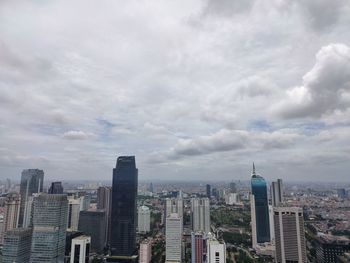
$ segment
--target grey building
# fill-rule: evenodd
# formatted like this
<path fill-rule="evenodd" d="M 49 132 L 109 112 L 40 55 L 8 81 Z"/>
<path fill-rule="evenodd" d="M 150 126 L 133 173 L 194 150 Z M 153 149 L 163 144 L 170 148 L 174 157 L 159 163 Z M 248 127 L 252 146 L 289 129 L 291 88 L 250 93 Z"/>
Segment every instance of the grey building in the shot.
<path fill-rule="evenodd" d="M 306 244 L 304 228 L 304 223 L 302 209 L 297 207 L 276 207 L 273 209 L 274 217 L 275 238 L 276 252 L 275 263 L 286 263 L 290 262 L 301 263 L 307 263 L 306 250 Z"/>
<path fill-rule="evenodd" d="M 34 193 L 38 193 L 43 191 L 44 170 L 34 169 L 28 169 L 22 171 L 20 187 L 20 193 L 21 199 L 20 206 L 19 219 L 18 224 L 20 227 L 23 226 L 23 221 L 25 213 L 25 209 L 28 198 L 29 197 Z"/>
<path fill-rule="evenodd" d="M 99 187 L 97 191 L 97 209 L 104 209 L 106 213 L 106 243 L 109 243 L 110 237 L 110 231 L 111 217 L 111 213 L 112 193 L 112 189 L 111 187 L 103 186 L 104 187 Z"/>
<path fill-rule="evenodd" d="M 335 263 L 339 262 L 337 260 L 338 256 L 342 256 L 346 252 L 350 251 L 350 240 L 347 238 L 343 236 L 339 236 L 329 235 L 324 234 L 317 237 L 317 244 L 316 248 L 317 262 L 320 263 Z"/>
<path fill-rule="evenodd" d="M 278 179 L 276 182 L 272 182 L 271 185 L 270 190 L 272 205 L 274 207 L 279 206 L 283 201 L 283 186 L 282 179 Z"/>
<path fill-rule="evenodd" d="M 136 167 L 135 156 L 122 156 L 117 159 L 116 168 L 113 169 L 112 203 L 111 224 L 111 252 L 112 256 L 125 256 L 129 257 L 133 255 L 137 255 L 136 246 L 137 204 L 136 204 L 138 180 L 138 170 Z"/>
<path fill-rule="evenodd" d="M 35 263 L 45 262 L 46 263 L 60 263 L 64 261 L 67 221 L 68 202 L 66 195 L 46 194 L 40 194 L 34 198 L 33 205 L 33 233 L 31 249 L 31 258 L 30 262 Z"/>
<path fill-rule="evenodd" d="M 61 182 L 52 182 L 50 187 L 48 191 L 49 194 L 63 194 L 63 187 Z"/>
<path fill-rule="evenodd" d="M 103 253 L 106 243 L 105 244 L 106 236 L 106 214 L 105 210 L 98 210 L 94 211 L 81 211 L 79 217 L 79 223 L 78 230 L 91 237 L 91 252 Z"/>
<path fill-rule="evenodd" d="M 32 233 L 31 229 L 27 228 L 18 228 L 7 231 L 5 234 L 3 250 L 2 263 L 12 263 L 16 262 L 21 263 L 28 263 L 30 259 L 30 255 L 31 243 Z"/>

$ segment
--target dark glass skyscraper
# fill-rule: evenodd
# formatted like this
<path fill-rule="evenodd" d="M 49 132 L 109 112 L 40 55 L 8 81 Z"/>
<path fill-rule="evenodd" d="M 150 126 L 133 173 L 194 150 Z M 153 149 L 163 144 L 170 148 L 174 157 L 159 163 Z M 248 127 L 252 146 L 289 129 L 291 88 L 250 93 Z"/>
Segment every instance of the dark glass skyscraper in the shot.
<path fill-rule="evenodd" d="M 18 224 L 20 228 L 23 224 L 23 221 L 24 217 L 26 204 L 28 200 L 28 196 L 29 197 L 34 193 L 38 193 L 43 191 L 44 170 L 34 169 L 28 169 L 22 171 L 20 190 L 21 199 L 20 206 L 19 220 Z"/>
<path fill-rule="evenodd" d="M 269 216 L 269 212 L 267 191 L 267 187 L 265 179 L 256 173 L 254 163 L 253 165 L 253 171 L 251 179 L 251 190 L 252 194 L 251 198 L 252 212 L 251 217 L 252 215 L 252 227 L 255 229 L 252 229 L 253 237 L 253 247 L 255 243 L 262 243 L 270 241 L 270 233 Z"/>
<path fill-rule="evenodd" d="M 63 190 L 62 183 L 60 182 L 52 182 L 50 187 L 48 191 L 49 194 L 63 194 Z"/>
<path fill-rule="evenodd" d="M 111 252 L 112 256 L 129 256 L 136 255 L 136 232 L 137 216 L 136 218 L 137 209 L 136 200 L 137 196 L 138 174 L 138 170 L 137 170 L 134 156 L 120 156 L 117 160 L 116 168 L 113 169 L 112 201 L 111 226 Z"/>

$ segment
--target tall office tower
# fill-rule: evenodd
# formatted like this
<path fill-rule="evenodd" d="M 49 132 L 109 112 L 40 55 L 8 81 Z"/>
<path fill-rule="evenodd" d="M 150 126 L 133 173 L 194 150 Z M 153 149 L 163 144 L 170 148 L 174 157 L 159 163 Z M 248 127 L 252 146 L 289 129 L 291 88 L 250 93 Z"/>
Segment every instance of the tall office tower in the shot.
<path fill-rule="evenodd" d="M 117 159 L 116 168 L 113 169 L 112 203 L 111 226 L 111 254 L 114 256 L 133 256 L 136 252 L 136 227 L 137 221 L 136 213 L 137 208 L 136 204 L 138 180 L 138 170 L 136 167 L 135 156 L 122 156 Z"/>
<path fill-rule="evenodd" d="M 251 209 L 252 231 L 252 238 L 253 248 L 256 248 L 257 244 L 262 243 L 269 242 L 270 240 L 269 212 L 268 206 L 268 202 L 266 181 L 260 175 L 256 174 L 255 166 L 253 162 L 253 170 L 251 180 L 251 194 L 250 198 L 251 204 Z"/>
<path fill-rule="evenodd" d="M 109 243 L 110 237 L 110 233 L 111 215 L 112 193 L 112 189 L 111 187 L 103 186 L 104 187 L 99 187 L 97 193 L 97 209 L 104 209 L 106 213 L 106 243 Z"/>
<path fill-rule="evenodd" d="M 209 199 L 211 196 L 211 185 L 207 184 L 206 187 L 206 194 Z"/>
<path fill-rule="evenodd" d="M 69 196 L 68 199 L 68 217 L 67 230 L 70 231 L 76 231 L 78 230 L 79 218 L 80 209 L 81 203 L 80 198 L 76 198 L 73 196 Z"/>
<path fill-rule="evenodd" d="M 18 224 L 19 211 L 20 205 L 20 198 L 19 194 L 15 193 L 11 193 L 7 195 L 4 208 L 4 216 L 2 229 L 0 229 L 0 243 L 3 244 L 3 239 L 5 232 L 12 229 L 17 228 Z"/>
<path fill-rule="evenodd" d="M 46 194 L 41 194 L 34 198 L 33 207 L 33 232 L 31 250 L 31 257 L 30 261 L 35 263 L 46 262 L 44 263 L 51 262 L 59 263 L 63 262 L 65 253 L 65 243 L 66 239 L 67 219 L 68 203 L 66 195 Z"/>
<path fill-rule="evenodd" d="M 177 213 L 180 217 L 181 219 L 183 216 L 183 199 L 171 199 L 167 198 L 165 202 L 165 218 L 171 214 L 173 213 Z"/>
<path fill-rule="evenodd" d="M 48 191 L 49 194 L 63 194 L 63 187 L 61 182 L 52 182 L 50 187 Z"/>
<path fill-rule="evenodd" d="M 152 252 L 152 244 L 151 240 L 147 239 L 145 240 L 143 240 L 140 244 L 139 259 L 139 263 L 149 263 L 151 262 Z"/>
<path fill-rule="evenodd" d="M 349 238 L 342 236 L 338 236 L 323 234 L 322 234 L 317 237 L 316 242 L 316 251 L 317 263 L 338 263 L 337 258 L 345 253 L 350 251 L 350 242 Z M 350 262 L 350 261 L 346 261 L 346 262 Z"/>
<path fill-rule="evenodd" d="M 20 194 L 21 198 L 20 207 L 19 220 L 18 224 L 19 226 L 23 226 L 23 220 L 25 212 L 25 207 L 28 200 L 28 197 L 32 196 L 33 193 L 39 193 L 43 191 L 43 186 L 44 174 L 43 170 L 35 169 L 28 169 L 22 171 L 21 181 L 20 186 Z"/>
<path fill-rule="evenodd" d="M 7 231 L 5 234 L 2 254 L 2 263 L 12 263 L 16 262 L 21 263 L 28 263 L 30 259 L 31 241 L 32 237 L 32 233 L 31 229 L 27 228 L 18 228 Z"/>
<path fill-rule="evenodd" d="M 209 198 L 192 198 L 191 201 L 191 205 L 192 225 L 192 230 L 195 232 L 201 231 L 205 233 L 206 234 L 210 232 L 210 211 Z"/>
<path fill-rule="evenodd" d="M 79 197 L 81 202 L 80 209 L 80 211 L 85 211 L 89 209 L 90 207 L 91 200 L 91 196 L 87 193 L 83 192 L 84 193 L 80 193 Z"/>
<path fill-rule="evenodd" d="M 207 263 L 226 263 L 226 245 L 223 241 L 219 241 L 213 237 L 214 236 L 209 235 L 207 241 Z"/>
<path fill-rule="evenodd" d="M 146 206 L 140 206 L 138 209 L 138 232 L 141 233 L 145 233 L 150 232 L 150 209 Z"/>
<path fill-rule="evenodd" d="M 166 261 L 169 262 L 181 262 L 182 255 L 181 251 L 182 241 L 182 218 L 176 213 L 171 213 L 166 219 Z"/>
<path fill-rule="evenodd" d="M 72 239 L 71 244 L 71 252 L 70 263 L 89 263 L 90 245 L 91 241 L 91 237 L 83 235 L 77 237 Z"/>
<path fill-rule="evenodd" d="M 342 188 L 341 189 L 337 189 L 337 194 L 338 198 L 344 199 L 347 198 L 347 193 L 346 189 Z"/>
<path fill-rule="evenodd" d="M 232 193 L 237 193 L 237 191 L 236 184 L 233 182 L 232 181 L 229 185 L 230 191 Z"/>
<path fill-rule="evenodd" d="M 153 183 L 151 182 L 148 189 L 149 192 L 153 193 L 154 189 L 153 187 Z"/>
<path fill-rule="evenodd" d="M 192 232 L 191 235 L 191 263 L 201 263 L 205 262 L 204 254 L 205 248 L 205 241 L 204 236 L 202 232 L 196 232 L 198 233 Z"/>
<path fill-rule="evenodd" d="M 79 223 L 78 230 L 91 237 L 91 251 L 99 253 L 103 253 L 104 248 L 106 244 L 105 242 L 106 240 L 106 215 L 105 210 L 98 210 L 94 211 L 81 211 L 79 217 Z"/>
<path fill-rule="evenodd" d="M 271 198 L 272 202 L 272 206 L 275 207 L 280 205 L 283 201 L 283 188 L 282 179 L 278 179 L 276 182 L 272 182 L 270 189 Z"/>
<path fill-rule="evenodd" d="M 307 262 L 306 251 L 306 244 L 304 230 L 304 223 L 302 209 L 297 207 L 275 207 L 274 210 L 275 241 L 276 249 L 276 263 L 289 263 L 287 262 L 305 263 Z"/>

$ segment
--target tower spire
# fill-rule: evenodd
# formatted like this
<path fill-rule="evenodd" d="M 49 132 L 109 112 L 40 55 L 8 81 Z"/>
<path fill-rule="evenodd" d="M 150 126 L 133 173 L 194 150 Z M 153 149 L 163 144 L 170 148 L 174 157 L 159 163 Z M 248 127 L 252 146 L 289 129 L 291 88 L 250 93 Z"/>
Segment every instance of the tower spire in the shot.
<path fill-rule="evenodd" d="M 252 176 L 256 176 L 256 174 L 255 165 L 253 161 L 253 167 Z"/>

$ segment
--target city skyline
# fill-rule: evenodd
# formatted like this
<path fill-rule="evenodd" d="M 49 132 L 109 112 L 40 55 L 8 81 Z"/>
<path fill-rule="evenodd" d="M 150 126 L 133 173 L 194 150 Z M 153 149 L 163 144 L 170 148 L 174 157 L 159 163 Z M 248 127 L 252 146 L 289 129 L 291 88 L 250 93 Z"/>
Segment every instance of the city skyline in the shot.
<path fill-rule="evenodd" d="M 228 1 L 201 0 L 169 2 L 157 1 L 130 1 L 123 3 L 104 0 L 95 5 L 82 0 L 72 3 L 68 1 L 51 1 L 47 3 L 32 1 L 7 1 L 1 4 L 0 81 L 0 156 L 1 178 L 18 176 L 22 169 L 39 168 L 44 170 L 49 180 L 92 179 L 101 175 L 101 179 L 109 179 L 110 165 L 118 155 L 136 155 L 144 179 L 167 178 L 208 180 L 214 175 L 223 180 L 244 179 L 252 161 L 258 162 L 262 174 L 268 179 L 323 181 L 346 181 L 350 167 L 350 102 L 350 66 L 349 1 L 342 0 L 330 1 L 320 0 L 300 1 L 272 0 Z"/>

